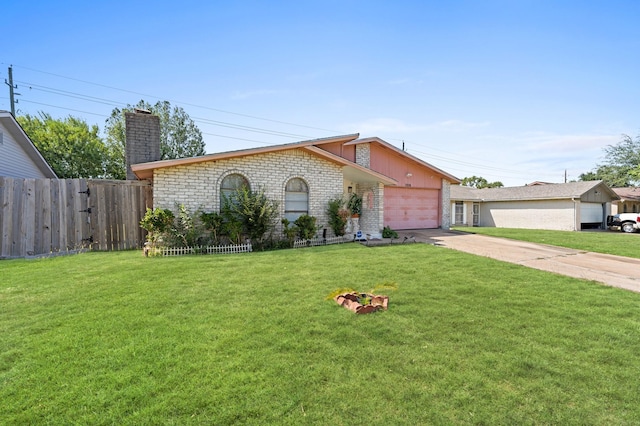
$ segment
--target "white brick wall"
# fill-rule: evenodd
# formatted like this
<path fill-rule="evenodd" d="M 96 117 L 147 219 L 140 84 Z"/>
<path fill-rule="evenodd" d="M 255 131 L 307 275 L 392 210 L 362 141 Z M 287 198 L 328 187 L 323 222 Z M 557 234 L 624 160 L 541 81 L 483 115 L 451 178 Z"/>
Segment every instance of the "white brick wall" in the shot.
<path fill-rule="evenodd" d="M 343 193 L 343 175 L 340 167 L 301 150 L 290 150 L 168 168 L 156 170 L 154 174 L 154 206 L 174 210 L 176 203 L 185 205 L 189 211 L 193 212 L 199 209 L 208 212 L 220 210 L 220 185 L 224 177 L 233 173 L 241 174 L 248 180 L 252 190 L 263 190 L 269 199 L 277 202 L 281 218 L 284 214 L 285 196 L 285 185 L 291 178 L 302 178 L 309 186 L 309 215 L 317 217 L 317 224 L 327 229 L 328 235 L 332 235 L 326 213 L 327 200 Z M 278 222 L 278 229 L 282 228 Z"/>
<path fill-rule="evenodd" d="M 450 229 L 450 225 L 452 222 L 452 214 L 450 196 L 450 190 L 451 185 L 449 181 L 442 179 L 442 215 L 441 228 L 446 230 Z"/>
<path fill-rule="evenodd" d="M 579 210 L 579 206 L 575 206 L 572 200 L 536 200 L 532 201 L 490 202 L 480 203 L 480 226 L 511 228 L 541 229 L 574 231 L 580 229 L 579 219 L 575 210 Z"/>
<path fill-rule="evenodd" d="M 364 143 L 356 145 L 356 164 L 370 169 L 370 160 L 371 152 L 370 143 Z"/>
<path fill-rule="evenodd" d="M 362 198 L 362 212 L 359 223 L 362 231 L 371 235 L 376 238 L 380 238 L 384 219 L 384 185 L 380 183 L 376 184 L 359 184 L 357 187 L 357 192 Z"/>

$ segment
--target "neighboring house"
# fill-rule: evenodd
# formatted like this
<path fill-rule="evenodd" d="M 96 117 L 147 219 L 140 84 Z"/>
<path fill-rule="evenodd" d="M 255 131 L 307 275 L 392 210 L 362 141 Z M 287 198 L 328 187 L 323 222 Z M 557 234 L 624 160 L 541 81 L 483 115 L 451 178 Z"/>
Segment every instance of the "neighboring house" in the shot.
<path fill-rule="evenodd" d="M 359 139 L 359 133 L 287 144 L 226 152 L 190 158 L 133 164 L 131 169 L 139 179 L 153 179 L 154 206 L 175 210 L 176 203 L 183 204 L 190 210 L 219 211 L 221 204 L 221 196 L 246 183 L 252 190 L 264 190 L 267 197 L 277 202 L 280 210 L 280 216 L 292 220 L 303 214 L 315 215 L 318 224 L 330 234 L 326 212 L 328 200 L 340 196 L 347 197 L 355 191 L 363 200 L 359 225 L 362 232 L 378 238 L 385 225 L 397 230 L 408 229 L 449 227 L 450 221 L 449 185 L 460 183 L 459 179 L 375 137 Z"/>
<path fill-rule="evenodd" d="M 0 176 L 19 178 L 57 178 L 55 173 L 40 153 L 10 112 L 4 111 L 0 111 Z"/>
<path fill-rule="evenodd" d="M 606 216 L 611 214 L 611 204 L 619 198 L 614 191 L 601 181 L 588 181 L 557 184 L 547 184 L 539 183 L 530 186 L 476 189 L 471 187 L 451 186 L 452 225 L 490 227 L 562 230 L 578 230 L 592 228 L 604 228 L 606 224 Z"/>
<path fill-rule="evenodd" d="M 636 213 L 640 212 L 640 188 L 636 187 L 626 187 L 622 188 L 612 188 L 613 191 L 619 196 L 620 200 L 617 200 L 612 203 L 612 207 L 611 214 L 626 213 Z"/>

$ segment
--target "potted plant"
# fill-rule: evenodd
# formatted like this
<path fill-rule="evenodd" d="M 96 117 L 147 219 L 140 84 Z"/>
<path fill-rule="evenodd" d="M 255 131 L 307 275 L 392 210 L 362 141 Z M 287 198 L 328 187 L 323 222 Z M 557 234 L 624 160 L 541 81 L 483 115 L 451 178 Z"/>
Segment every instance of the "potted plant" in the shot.
<path fill-rule="evenodd" d="M 361 213 L 362 207 L 362 197 L 360 196 L 356 193 L 352 193 L 348 201 L 347 206 L 347 207 L 350 212 L 352 217 L 359 217 Z"/>

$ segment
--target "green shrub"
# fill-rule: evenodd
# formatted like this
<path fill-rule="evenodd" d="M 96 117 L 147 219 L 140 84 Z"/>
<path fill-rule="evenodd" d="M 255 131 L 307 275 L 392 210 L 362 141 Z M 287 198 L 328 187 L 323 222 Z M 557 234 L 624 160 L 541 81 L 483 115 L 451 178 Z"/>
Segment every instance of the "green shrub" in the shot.
<path fill-rule="evenodd" d="M 241 239 L 241 234 L 244 233 L 251 239 L 252 243 L 260 247 L 266 235 L 270 233 L 275 227 L 275 220 L 278 215 L 277 203 L 267 198 L 263 191 L 252 191 L 245 186 L 236 190 L 229 198 L 225 198 L 222 212 L 225 222 L 225 227 L 230 239 L 238 244 Z"/>
<path fill-rule="evenodd" d="M 304 240 L 308 240 L 314 238 L 319 228 L 316 225 L 316 217 L 304 214 L 295 219 L 294 223 L 297 228 L 299 237 Z"/>
<path fill-rule="evenodd" d="M 174 225 L 169 231 L 171 245 L 175 247 L 194 247 L 202 244 L 203 227 L 200 221 L 196 220 L 199 215 L 197 212 L 193 214 L 190 213 L 183 204 L 177 205 L 178 213 L 174 220 Z"/>
<path fill-rule="evenodd" d="M 329 226 L 332 230 L 335 236 L 344 236 L 346 227 L 349 215 L 349 211 L 345 207 L 345 202 L 342 197 L 338 197 L 328 201 L 327 211 Z"/>
<path fill-rule="evenodd" d="M 220 240 L 224 233 L 224 217 L 219 213 L 215 212 L 207 213 L 204 212 L 200 214 L 200 219 L 203 224 L 204 228 L 210 233 L 211 239 L 214 245 L 219 245 L 221 240 Z"/>
<path fill-rule="evenodd" d="M 139 225 L 148 232 L 147 237 L 147 241 L 154 243 L 158 242 L 161 239 L 166 236 L 165 234 L 170 230 L 173 225 L 175 217 L 171 210 L 160 208 L 151 209 L 147 208 L 144 216 Z"/>
<path fill-rule="evenodd" d="M 398 238 L 398 233 L 390 228 L 389 226 L 385 226 L 383 229 L 382 233 L 382 237 L 385 238 Z"/>
<path fill-rule="evenodd" d="M 296 225 L 291 226 L 291 222 L 286 218 L 284 218 L 280 221 L 283 225 L 283 234 L 285 235 L 287 243 L 288 243 L 288 247 L 292 248 L 294 243 L 295 238 L 298 233 L 298 229 Z"/>

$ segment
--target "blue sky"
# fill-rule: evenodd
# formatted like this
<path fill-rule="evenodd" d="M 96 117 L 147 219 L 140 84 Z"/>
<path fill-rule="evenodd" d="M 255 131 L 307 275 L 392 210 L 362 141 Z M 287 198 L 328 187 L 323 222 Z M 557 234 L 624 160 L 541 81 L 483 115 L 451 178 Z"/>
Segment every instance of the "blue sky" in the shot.
<path fill-rule="evenodd" d="M 381 138 L 458 177 L 479 176 L 513 186 L 538 180 L 554 182 L 573 180 L 602 163 L 605 146 L 620 142 L 620 134 L 640 134 L 640 24 L 640 1 L 555 0 L 397 1 L 215 1 L 207 2 L 182 1 L 114 2 L 11 2 L 3 6 L 4 40 L 0 55 L 0 79 L 7 79 L 7 67 L 13 64 L 13 78 L 18 87 L 18 114 L 47 112 L 55 117 L 78 116 L 102 128 L 112 109 L 144 99 L 148 101 L 166 100 L 184 108 L 202 130 L 209 153 L 353 133 Z M 0 109 L 10 110 L 8 86 L 0 90 Z"/>

